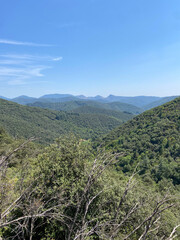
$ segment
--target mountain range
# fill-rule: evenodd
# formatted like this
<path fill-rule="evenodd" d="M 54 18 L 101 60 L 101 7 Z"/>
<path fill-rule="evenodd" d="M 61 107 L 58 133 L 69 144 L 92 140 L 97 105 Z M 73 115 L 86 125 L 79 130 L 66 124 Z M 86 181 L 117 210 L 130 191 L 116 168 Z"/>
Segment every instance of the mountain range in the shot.
<path fill-rule="evenodd" d="M 148 96 L 137 96 L 133 97 L 119 96 L 110 95 L 107 97 L 103 97 L 98 95 L 94 97 L 87 97 L 83 95 L 76 96 L 69 94 L 47 94 L 49 95 L 45 95 L 38 98 L 31 97 L 23 95 L 12 99 L 4 97 L 1 96 L 0 98 L 12 101 L 23 105 L 30 104 L 37 102 L 46 102 L 50 103 L 74 101 L 80 101 L 78 100 L 89 101 L 94 101 L 98 102 L 105 103 L 119 102 L 133 105 L 142 109 L 142 110 L 146 110 L 152 108 L 150 107 L 158 106 L 171 100 L 179 96 L 162 97 Z"/>
<path fill-rule="evenodd" d="M 140 114 L 143 110 L 140 108 L 130 104 L 118 102 L 114 102 L 106 103 L 89 100 L 73 100 L 75 101 L 59 102 L 43 102 L 37 101 L 37 102 L 26 104 L 29 106 L 39 107 L 47 109 L 51 109 L 61 111 L 73 112 L 80 113 L 89 113 L 90 110 L 92 114 L 93 113 L 95 113 L 105 111 L 112 111 L 129 113 L 134 114 Z"/>

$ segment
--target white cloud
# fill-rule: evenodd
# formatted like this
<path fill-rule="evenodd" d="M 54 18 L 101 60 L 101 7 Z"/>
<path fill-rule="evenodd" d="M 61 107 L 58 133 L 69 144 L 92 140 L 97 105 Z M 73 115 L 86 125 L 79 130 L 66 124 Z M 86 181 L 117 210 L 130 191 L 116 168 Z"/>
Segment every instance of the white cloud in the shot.
<path fill-rule="evenodd" d="M 4 44 L 15 45 L 30 46 L 35 47 L 50 47 L 54 45 L 46 44 L 41 44 L 29 42 L 16 41 L 14 40 L 0 39 L 0 44 Z"/>
<path fill-rule="evenodd" d="M 49 68 L 50 67 L 40 66 L 42 67 L 34 66 L 30 66 L 25 68 L 20 68 L 4 67 L 0 67 L 0 76 L 11 77 L 29 78 L 30 77 L 40 77 L 45 76 L 40 72 L 43 70 L 47 68 Z"/>
<path fill-rule="evenodd" d="M 0 55 L 0 80 L 5 82 L 9 84 L 10 85 L 16 85 L 27 84 L 30 80 L 31 78 L 34 82 L 35 79 L 44 77 L 44 71 L 50 68 L 52 68 L 52 64 L 54 61 L 58 61 L 62 60 L 62 57 L 42 56 L 37 55 L 19 54 L 3 54 L 5 55 Z"/>
<path fill-rule="evenodd" d="M 56 57 L 56 58 L 51 59 L 54 61 L 60 61 L 64 58 L 60 57 Z"/>
<path fill-rule="evenodd" d="M 7 59 L 9 60 L 0 60 L 0 65 L 21 65 L 22 64 L 23 65 L 29 63 L 29 61 L 22 60 L 24 61 L 20 60 L 11 60 Z"/>
<path fill-rule="evenodd" d="M 8 59 L 9 59 L 13 60 L 12 59 L 16 60 L 16 59 L 20 60 L 33 61 L 60 61 L 64 58 L 60 56 L 56 57 L 49 56 L 43 55 L 45 56 L 34 55 L 18 54 L 2 54 L 4 55 L 0 55 L 0 57 Z"/>
<path fill-rule="evenodd" d="M 19 79 L 15 79 L 15 80 L 8 81 L 8 85 L 24 85 L 28 83 L 23 80 Z"/>

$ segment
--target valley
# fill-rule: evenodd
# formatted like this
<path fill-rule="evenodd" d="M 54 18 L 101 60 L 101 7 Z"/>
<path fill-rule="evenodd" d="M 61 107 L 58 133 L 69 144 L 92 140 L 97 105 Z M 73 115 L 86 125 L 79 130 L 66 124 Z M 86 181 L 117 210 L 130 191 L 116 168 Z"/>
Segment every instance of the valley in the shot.
<path fill-rule="evenodd" d="M 89 101 L 45 102 L 28 103 L 28 105 L 21 105 L 4 99 L 0 100 L 0 195 L 1 216 L 0 223 L 0 236 L 4 239 L 12 238 L 17 239 L 55 239 L 59 240 L 78 239 L 115 239 L 119 240 L 134 239 L 162 239 L 169 240 L 171 235 L 175 240 L 180 237 L 179 225 L 180 217 L 179 213 L 180 155 L 180 97 L 172 101 L 142 113 L 138 107 L 125 103 L 116 102 L 108 103 Z"/>

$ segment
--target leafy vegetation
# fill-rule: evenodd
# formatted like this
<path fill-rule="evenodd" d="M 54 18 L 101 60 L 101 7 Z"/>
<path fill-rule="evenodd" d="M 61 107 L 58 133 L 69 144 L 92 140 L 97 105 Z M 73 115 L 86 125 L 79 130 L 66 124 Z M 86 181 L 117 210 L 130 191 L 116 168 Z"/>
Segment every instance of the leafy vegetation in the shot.
<path fill-rule="evenodd" d="M 72 136 L 67 138 L 59 139 L 53 144 L 43 149 L 39 149 L 30 141 L 23 143 L 20 141 L 12 139 L 1 129 L 1 138 L 5 148 L 10 149 L 1 154 L 0 163 L 0 212 L 1 216 L 0 223 L 0 236 L 4 239 L 38 239 L 81 240 L 120 239 L 124 240 L 129 239 L 134 240 L 139 239 L 162 239 L 169 240 L 172 235 L 174 240 L 179 238 L 178 224 L 180 219 L 178 214 L 179 208 L 176 194 L 177 190 L 171 183 L 165 184 L 172 188 L 167 192 L 162 183 L 158 185 L 151 185 L 151 183 L 144 182 L 134 173 L 130 178 L 121 172 L 116 171 L 115 165 L 118 154 L 111 154 L 104 152 L 102 148 L 97 152 L 92 149 L 90 144 Z"/>
<path fill-rule="evenodd" d="M 122 157 L 119 163 L 119 168 L 124 172 L 132 171 L 138 162 L 141 170 L 140 173 L 143 177 L 149 175 L 157 182 L 165 178 L 173 181 L 174 184 L 180 184 L 180 136 L 180 98 L 176 98 L 175 100 L 162 106 L 156 108 L 145 112 L 126 123 L 121 127 L 115 129 L 103 139 L 107 149 L 111 149 L 116 152 L 125 152 L 126 156 Z"/>
<path fill-rule="evenodd" d="M 62 135 L 67 134 L 72 132 L 77 135 L 85 139 L 98 137 L 103 134 L 111 130 L 115 127 L 132 118 L 133 115 L 126 113 L 117 114 L 117 117 L 109 116 L 108 115 L 95 113 L 91 114 L 67 113 L 62 111 L 45 110 L 45 109 L 22 106 L 18 104 L 0 99 L 0 125 L 4 127 L 7 131 L 7 132 L 16 137 L 23 137 L 27 138 L 32 137 L 38 137 L 40 142 L 46 143 L 51 142 L 56 138 Z"/>
<path fill-rule="evenodd" d="M 95 111 L 97 114 L 98 108 L 101 112 L 102 114 L 102 109 L 114 111 L 126 112 L 134 114 L 138 114 L 142 112 L 142 109 L 139 108 L 129 104 L 117 102 L 107 103 L 103 103 L 95 101 L 91 101 L 83 100 L 79 101 L 75 100 L 77 101 L 58 102 L 54 103 L 49 102 L 45 103 L 45 102 L 36 101 L 35 103 L 29 104 L 28 105 L 28 106 L 32 106 L 50 109 L 57 110 L 61 110 L 71 112 L 71 111 L 81 113 L 81 108 L 83 113 L 89 113 L 88 109 L 86 112 L 86 108 L 93 108 L 97 109 Z M 92 113 L 93 113 L 92 109 L 91 112 Z"/>
<path fill-rule="evenodd" d="M 180 120 L 180 97 L 171 102 L 143 113 L 114 130 L 106 136 L 98 147 L 93 142 L 84 140 L 73 135 L 69 131 L 67 136 L 62 136 L 49 146 L 45 146 L 35 143 L 33 137 L 27 140 L 11 138 L 4 129 L 0 127 L 0 238 L 19 240 L 54 240 L 140 240 L 178 240 L 180 236 L 180 223 L 179 186 L 180 166 L 179 162 L 180 150 L 179 140 Z M 18 127 L 18 123 L 23 126 L 24 122 L 32 122 L 32 128 L 35 121 L 40 124 L 40 120 L 44 121 L 47 130 L 52 131 L 51 125 L 53 121 L 60 121 L 57 116 L 61 117 L 62 125 L 67 120 L 73 127 L 78 126 L 87 126 L 87 119 L 93 115 L 97 122 L 97 116 L 94 112 L 96 108 L 90 106 L 80 110 L 86 112 L 86 118 L 77 118 L 83 114 L 59 112 L 24 106 L 2 100 L 1 105 L 1 118 L 11 123 L 15 119 Z M 104 118 L 104 114 L 99 113 L 98 117 Z M 28 128 L 27 123 L 26 128 L 21 128 L 25 133 Z M 79 122 L 74 125 L 74 118 Z"/>

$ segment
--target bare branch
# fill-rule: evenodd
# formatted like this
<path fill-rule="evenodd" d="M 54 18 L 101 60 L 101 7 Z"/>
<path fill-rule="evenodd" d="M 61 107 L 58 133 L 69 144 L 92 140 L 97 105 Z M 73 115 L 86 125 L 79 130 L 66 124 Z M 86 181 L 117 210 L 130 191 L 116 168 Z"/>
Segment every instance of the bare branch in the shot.
<path fill-rule="evenodd" d="M 175 226 L 170 235 L 166 240 L 172 240 L 178 235 L 174 235 L 176 232 L 177 228 L 179 228 L 180 227 L 180 223 L 179 225 Z"/>

